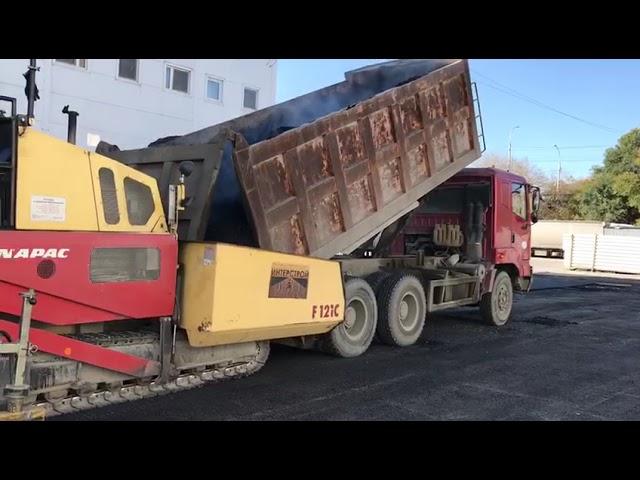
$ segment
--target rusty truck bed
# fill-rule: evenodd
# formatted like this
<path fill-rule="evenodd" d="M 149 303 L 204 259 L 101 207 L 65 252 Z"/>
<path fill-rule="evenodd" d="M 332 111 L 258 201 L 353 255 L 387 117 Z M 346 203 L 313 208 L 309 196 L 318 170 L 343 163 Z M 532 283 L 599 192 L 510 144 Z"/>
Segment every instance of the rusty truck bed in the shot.
<path fill-rule="evenodd" d="M 196 174 L 187 180 L 187 189 L 193 196 L 183 218 L 180 234 L 184 240 L 215 240 L 250 245 L 277 251 L 327 258 L 352 251 L 415 208 L 419 199 L 480 156 L 468 67 L 466 60 L 448 61 L 392 61 L 348 73 L 344 82 L 191 134 L 157 140 L 146 149 L 127 151 L 111 151 L 106 154 L 158 177 L 161 190 L 177 179 L 177 166 L 183 159 L 196 162 Z"/>
<path fill-rule="evenodd" d="M 354 106 L 254 145 L 236 145 L 235 164 L 251 213 L 260 246 L 268 249 L 327 258 L 353 250 L 409 211 L 421 197 L 480 156 L 477 138 L 467 62 L 459 61 L 404 85 L 388 90 Z"/>

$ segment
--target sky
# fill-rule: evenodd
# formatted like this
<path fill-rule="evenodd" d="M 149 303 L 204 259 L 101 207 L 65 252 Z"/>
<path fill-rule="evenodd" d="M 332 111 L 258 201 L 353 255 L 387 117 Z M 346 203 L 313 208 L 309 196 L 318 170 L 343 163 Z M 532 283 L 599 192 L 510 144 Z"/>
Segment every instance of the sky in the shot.
<path fill-rule="evenodd" d="M 640 127 L 640 97 L 638 90 L 640 75 L 640 60 L 470 60 L 471 76 L 478 88 L 487 148 L 486 154 L 494 153 L 507 156 L 510 132 L 513 158 L 528 160 L 547 174 L 556 176 L 559 156 L 562 162 L 563 177 L 570 175 L 577 179 L 588 176 L 592 166 L 601 164 L 606 149 L 615 145 L 619 137 L 633 128 Z M 282 59 L 278 63 L 277 101 L 280 102 L 344 80 L 343 72 L 386 60 L 376 59 L 304 60 Z"/>

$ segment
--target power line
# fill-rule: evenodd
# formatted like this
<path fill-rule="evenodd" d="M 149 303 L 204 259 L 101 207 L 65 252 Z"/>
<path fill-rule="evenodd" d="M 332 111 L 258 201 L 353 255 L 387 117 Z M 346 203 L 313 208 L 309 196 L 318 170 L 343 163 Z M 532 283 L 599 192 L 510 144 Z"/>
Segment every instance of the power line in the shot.
<path fill-rule="evenodd" d="M 616 130 L 610 127 L 595 123 L 557 109 L 551 106 L 545 104 L 516 90 L 498 82 L 483 74 L 474 70 L 474 73 L 487 79 L 496 85 L 487 84 L 489 83 L 479 82 L 504 93 L 513 96 L 524 101 L 526 101 L 535 105 L 552 111 L 589 125 L 612 132 L 617 132 Z"/>
<path fill-rule="evenodd" d="M 593 145 L 589 146 L 561 146 L 560 148 L 561 150 L 576 149 L 595 149 L 610 148 L 610 145 Z M 515 150 L 542 150 L 553 149 L 553 146 L 523 146 L 519 147 L 513 149 Z"/>
<path fill-rule="evenodd" d="M 569 162 L 574 163 L 589 162 L 594 163 L 594 160 L 580 159 L 569 159 L 563 158 L 561 163 Z M 531 160 L 532 163 L 557 163 L 557 160 Z"/>
<path fill-rule="evenodd" d="M 534 157 L 526 156 L 528 157 L 514 158 L 514 162 L 518 161 L 519 162 L 540 163 L 540 162 L 547 163 L 557 163 L 557 159 L 546 159 L 550 156 L 538 157 Z M 569 162 L 574 163 L 587 162 L 596 163 L 602 161 L 598 159 L 571 158 L 562 157 L 562 162 Z"/>
<path fill-rule="evenodd" d="M 564 112 L 521 93 L 492 79 L 485 75 L 473 70 L 474 74 L 484 78 L 495 84 L 493 85 L 483 82 L 479 82 L 489 87 L 519 99 L 533 104 L 537 106 L 551 111 L 591 126 L 597 128 L 614 133 L 619 133 L 618 131 L 610 127 L 598 124 L 571 114 Z"/>
<path fill-rule="evenodd" d="M 479 82 L 489 87 L 518 99 L 522 100 L 537 106 L 541 108 L 546 109 L 559 114 L 596 128 L 612 133 L 620 134 L 620 132 L 610 127 L 594 123 L 576 116 L 566 113 L 542 103 L 534 100 L 530 100 L 525 96 L 521 96 L 514 94 L 490 84 L 483 82 Z"/>
<path fill-rule="evenodd" d="M 530 155 L 522 155 L 517 157 L 520 162 L 526 159 L 533 161 L 543 160 L 549 159 L 549 161 L 557 162 L 557 158 L 553 160 L 553 156 L 550 154 L 537 153 Z M 587 158 L 580 156 L 563 156 L 561 161 L 571 161 L 580 162 L 578 161 L 590 162 L 601 161 L 601 159 Z"/>

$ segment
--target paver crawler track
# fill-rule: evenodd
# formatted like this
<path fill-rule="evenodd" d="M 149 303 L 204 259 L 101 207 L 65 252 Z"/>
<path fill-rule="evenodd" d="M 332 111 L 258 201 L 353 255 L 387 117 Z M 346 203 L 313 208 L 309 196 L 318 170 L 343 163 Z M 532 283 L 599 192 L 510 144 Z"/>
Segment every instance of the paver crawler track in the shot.
<path fill-rule="evenodd" d="M 211 383 L 245 377 L 255 373 L 260 370 L 267 360 L 270 349 L 269 342 L 258 342 L 258 350 L 256 355 L 249 360 L 244 359 L 238 362 L 231 363 L 227 361 L 220 365 L 209 365 L 196 371 L 185 371 L 173 376 L 169 381 L 163 384 L 155 380 L 141 380 L 106 389 L 98 389 L 91 392 L 75 393 L 59 399 L 42 400 L 35 403 L 34 407 L 44 409 L 47 416 L 53 416 L 81 411 L 190 389 Z M 118 333 L 74 335 L 74 338 L 107 347 L 114 347 L 139 343 L 150 343 L 157 340 L 157 334 L 150 332 L 116 332 Z"/>

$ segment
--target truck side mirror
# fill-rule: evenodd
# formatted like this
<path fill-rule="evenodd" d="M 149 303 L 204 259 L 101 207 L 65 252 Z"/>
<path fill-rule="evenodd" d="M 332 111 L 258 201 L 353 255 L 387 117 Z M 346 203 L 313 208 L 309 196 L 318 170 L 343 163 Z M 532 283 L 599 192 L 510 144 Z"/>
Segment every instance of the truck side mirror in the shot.
<path fill-rule="evenodd" d="M 532 223 L 536 223 L 538 220 L 538 213 L 540 205 L 541 199 L 540 191 L 538 187 L 531 187 L 531 219 Z"/>

